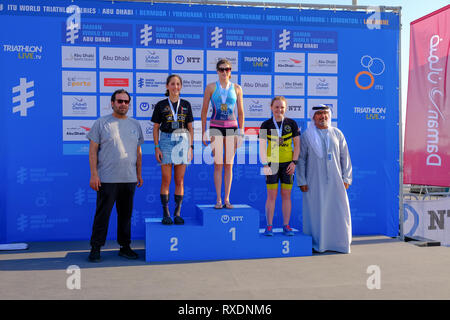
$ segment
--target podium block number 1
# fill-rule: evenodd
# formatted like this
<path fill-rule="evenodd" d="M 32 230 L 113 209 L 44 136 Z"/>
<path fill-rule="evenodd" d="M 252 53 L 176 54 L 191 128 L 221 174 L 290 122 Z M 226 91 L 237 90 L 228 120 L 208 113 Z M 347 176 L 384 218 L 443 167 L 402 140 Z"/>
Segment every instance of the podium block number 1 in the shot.
<path fill-rule="evenodd" d="M 233 227 L 229 229 L 230 234 L 231 232 L 232 237 L 232 241 L 236 241 L 236 229 L 237 228 Z"/>
<path fill-rule="evenodd" d="M 172 237 L 170 240 L 171 245 L 170 247 L 170 251 L 178 251 L 177 244 L 178 246 L 178 238 L 176 237 Z"/>

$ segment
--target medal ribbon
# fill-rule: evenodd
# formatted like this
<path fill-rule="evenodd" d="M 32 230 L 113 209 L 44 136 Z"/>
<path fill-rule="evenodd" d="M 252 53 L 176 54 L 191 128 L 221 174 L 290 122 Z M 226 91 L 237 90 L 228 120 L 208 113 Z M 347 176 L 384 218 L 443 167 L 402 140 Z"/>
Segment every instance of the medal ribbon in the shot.
<path fill-rule="evenodd" d="M 177 122 L 178 122 L 177 113 L 178 115 L 178 110 L 180 103 L 180 99 L 178 99 L 177 105 L 175 111 L 174 108 L 170 99 L 169 97 L 168 100 L 168 101 L 172 112 L 174 117 L 174 121 Z"/>

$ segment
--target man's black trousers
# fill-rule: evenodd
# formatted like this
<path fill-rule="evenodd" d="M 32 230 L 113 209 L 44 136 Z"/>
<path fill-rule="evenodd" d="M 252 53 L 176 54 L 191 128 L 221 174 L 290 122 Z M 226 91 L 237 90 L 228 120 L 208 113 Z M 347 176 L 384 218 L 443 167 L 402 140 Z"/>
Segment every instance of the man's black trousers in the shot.
<path fill-rule="evenodd" d="M 97 194 L 97 199 L 96 210 L 90 243 L 94 247 L 100 247 L 104 245 L 106 240 L 110 217 L 114 204 L 116 204 L 117 216 L 117 242 L 122 246 L 128 246 L 131 242 L 131 219 L 133 207 L 133 202 L 136 185 L 136 183 L 102 183 Z"/>

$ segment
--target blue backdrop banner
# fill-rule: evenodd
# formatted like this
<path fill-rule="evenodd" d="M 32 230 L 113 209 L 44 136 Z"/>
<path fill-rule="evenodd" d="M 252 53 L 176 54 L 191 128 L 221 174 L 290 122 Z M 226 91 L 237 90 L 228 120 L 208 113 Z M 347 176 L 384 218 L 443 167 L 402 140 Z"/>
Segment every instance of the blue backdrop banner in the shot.
<path fill-rule="evenodd" d="M 265 225 L 266 186 L 258 155 L 257 130 L 262 122 L 270 117 L 270 99 L 276 95 L 284 95 L 288 101 L 287 116 L 296 120 L 302 132 L 310 124 L 311 107 L 323 102 L 332 108 L 333 124 L 343 131 L 347 139 L 353 163 L 353 184 L 348 191 L 354 235 L 382 234 L 392 236 L 398 234 L 399 188 L 399 19 L 398 13 L 285 9 L 275 8 L 94 1 L 43 1 L 7 0 L 0 2 L 0 91 L 0 132 L 3 137 L 0 162 L 0 177 L 3 181 L 0 192 L 0 242 L 89 239 L 95 210 L 96 194 L 89 186 L 88 142 L 85 136 L 96 119 L 111 112 L 110 95 L 116 88 L 124 88 L 131 93 L 132 99 L 129 115 L 139 120 L 145 135 L 143 166 L 144 186 L 136 191 L 132 225 L 133 238 L 142 239 L 145 235 L 144 219 L 162 216 L 159 195 L 161 172 L 154 155 L 151 116 L 156 102 L 164 98 L 166 76 L 174 72 L 183 78 L 182 98 L 189 100 L 193 109 L 196 135 L 194 160 L 186 171 L 183 216 L 194 215 L 196 204 L 214 204 L 213 167 L 209 148 L 202 148 L 200 117 L 203 93 L 207 84 L 217 80 L 215 65 L 218 58 L 228 58 L 233 64 L 232 81 L 240 84 L 244 93 L 246 143 L 238 151 L 235 161 L 231 200 L 235 204 L 246 204 L 259 210 L 261 227 Z M 302 196 L 296 185 L 292 194 L 293 203 L 291 225 L 301 230 Z M 116 237 L 116 216 L 113 212 L 108 239 Z M 281 203 L 278 199 L 274 225 L 281 225 Z M 174 206 L 172 185 L 171 194 L 171 211 Z"/>

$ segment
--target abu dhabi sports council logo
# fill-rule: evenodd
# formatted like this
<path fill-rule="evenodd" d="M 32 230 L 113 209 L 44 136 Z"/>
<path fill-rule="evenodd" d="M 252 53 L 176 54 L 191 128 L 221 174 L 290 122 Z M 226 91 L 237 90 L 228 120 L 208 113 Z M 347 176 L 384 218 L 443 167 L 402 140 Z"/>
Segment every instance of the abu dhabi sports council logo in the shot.
<path fill-rule="evenodd" d="M 33 100 L 28 100 L 34 96 L 34 91 L 28 89 L 33 89 L 34 85 L 34 81 L 29 81 L 25 78 L 20 78 L 19 85 L 12 88 L 12 94 L 19 93 L 19 94 L 13 97 L 12 100 L 13 104 L 19 103 L 19 105 L 13 107 L 13 113 L 20 112 L 20 117 L 24 117 L 28 115 L 27 110 L 35 105 Z"/>
<path fill-rule="evenodd" d="M 150 26 L 147 24 L 146 23 L 142 29 L 140 29 L 140 44 L 146 46 L 148 46 L 151 41 L 153 40 L 152 33 L 152 26 Z"/>
<path fill-rule="evenodd" d="M 282 49 L 284 52 L 290 44 L 290 34 L 291 32 L 285 29 L 283 29 L 283 30 L 279 35 L 279 49 Z"/>
<path fill-rule="evenodd" d="M 78 36 L 79 31 L 81 28 L 81 15 L 80 13 L 81 11 L 79 7 L 75 5 L 70 5 L 72 6 L 67 7 L 66 12 L 71 15 L 67 18 L 66 23 L 66 42 L 73 44 L 74 44 L 76 39 L 78 39 L 79 35 Z"/>
<path fill-rule="evenodd" d="M 369 90 L 374 86 L 375 82 L 375 76 L 379 76 L 383 74 L 386 68 L 385 64 L 383 60 L 377 57 L 372 57 L 368 55 L 363 55 L 360 62 L 362 67 L 366 69 L 359 72 L 355 77 L 355 83 L 358 88 L 362 90 Z M 380 85 L 376 85 L 374 89 L 382 90 L 384 86 Z"/>
<path fill-rule="evenodd" d="M 222 31 L 223 33 L 223 28 L 215 27 L 213 31 L 211 33 L 211 46 L 217 48 L 215 49 L 219 48 L 219 46 L 223 41 L 222 36 L 223 38 Z"/>

